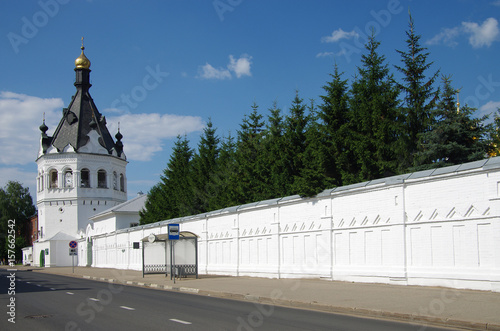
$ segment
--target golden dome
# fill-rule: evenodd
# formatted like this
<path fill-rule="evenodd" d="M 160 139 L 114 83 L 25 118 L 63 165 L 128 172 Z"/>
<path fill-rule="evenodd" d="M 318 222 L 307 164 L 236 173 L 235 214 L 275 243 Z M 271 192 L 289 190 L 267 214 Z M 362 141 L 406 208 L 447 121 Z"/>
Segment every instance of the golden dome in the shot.
<path fill-rule="evenodd" d="M 83 45 L 83 37 L 82 39 L 82 43 L 81 50 L 82 50 L 81 54 L 75 61 L 75 68 L 78 69 L 89 69 L 91 64 L 90 60 L 85 56 L 84 51 L 85 47 Z"/>

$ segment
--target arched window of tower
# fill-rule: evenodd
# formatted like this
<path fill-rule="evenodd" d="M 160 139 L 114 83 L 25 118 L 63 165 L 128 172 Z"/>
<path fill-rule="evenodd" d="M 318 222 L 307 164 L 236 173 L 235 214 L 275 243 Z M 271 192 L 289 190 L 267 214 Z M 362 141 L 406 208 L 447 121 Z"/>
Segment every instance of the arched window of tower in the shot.
<path fill-rule="evenodd" d="M 90 172 L 89 170 L 85 168 L 86 169 L 82 169 L 80 173 L 81 177 L 81 182 L 80 186 L 83 188 L 90 188 Z"/>
<path fill-rule="evenodd" d="M 107 188 L 107 178 L 106 171 L 102 169 L 97 171 L 98 179 L 98 188 Z"/>
<path fill-rule="evenodd" d="M 37 191 L 39 192 L 43 190 L 43 173 L 41 172 L 38 173 L 37 182 Z"/>
<path fill-rule="evenodd" d="M 51 170 L 49 174 L 50 178 L 49 188 L 57 188 L 58 186 L 58 174 L 57 170 L 53 169 L 54 170 Z"/>
<path fill-rule="evenodd" d="M 117 171 L 113 172 L 113 188 L 114 190 L 118 190 L 118 177 L 116 172 Z"/>
<path fill-rule="evenodd" d="M 120 191 L 125 192 L 125 182 L 124 175 L 122 174 L 120 174 Z"/>

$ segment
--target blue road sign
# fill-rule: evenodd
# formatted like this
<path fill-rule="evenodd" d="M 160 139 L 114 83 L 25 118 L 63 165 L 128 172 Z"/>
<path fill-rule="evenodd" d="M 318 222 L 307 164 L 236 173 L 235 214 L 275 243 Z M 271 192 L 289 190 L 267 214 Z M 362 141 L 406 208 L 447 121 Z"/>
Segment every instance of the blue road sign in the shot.
<path fill-rule="evenodd" d="M 179 224 L 168 224 L 168 239 L 171 240 L 179 240 Z"/>

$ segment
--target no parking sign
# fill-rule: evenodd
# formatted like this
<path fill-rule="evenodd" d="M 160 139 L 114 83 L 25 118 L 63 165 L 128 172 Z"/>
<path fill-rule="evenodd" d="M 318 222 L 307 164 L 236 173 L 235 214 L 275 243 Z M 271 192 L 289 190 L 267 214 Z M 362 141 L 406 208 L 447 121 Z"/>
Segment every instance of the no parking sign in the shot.
<path fill-rule="evenodd" d="M 76 248 L 77 246 L 77 242 L 75 241 L 70 241 L 69 245 L 70 249 L 69 251 L 69 255 L 72 256 L 72 264 L 73 274 L 74 272 L 74 256 L 77 256 L 77 252 Z"/>

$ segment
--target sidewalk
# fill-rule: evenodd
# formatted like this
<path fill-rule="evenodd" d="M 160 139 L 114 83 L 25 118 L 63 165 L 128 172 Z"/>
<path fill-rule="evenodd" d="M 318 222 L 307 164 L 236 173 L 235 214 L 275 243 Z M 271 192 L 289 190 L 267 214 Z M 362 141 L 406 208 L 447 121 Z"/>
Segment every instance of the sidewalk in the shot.
<path fill-rule="evenodd" d="M 201 275 L 199 279 L 191 278 L 177 279 L 175 283 L 164 275 L 146 275 L 143 279 L 141 271 L 82 267 L 74 267 L 74 274 L 71 267 L 40 268 L 17 266 L 18 271 L 30 270 L 34 272 L 56 274 L 138 286 L 142 286 L 166 290 L 172 290 L 217 297 L 255 302 L 257 304 L 269 304 L 347 314 L 429 323 L 451 327 L 458 327 L 479 330 L 500 330 L 500 293 L 496 292 L 452 289 L 448 288 L 342 282 L 312 279 L 275 279 L 244 277 L 211 276 Z"/>

